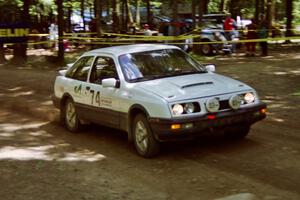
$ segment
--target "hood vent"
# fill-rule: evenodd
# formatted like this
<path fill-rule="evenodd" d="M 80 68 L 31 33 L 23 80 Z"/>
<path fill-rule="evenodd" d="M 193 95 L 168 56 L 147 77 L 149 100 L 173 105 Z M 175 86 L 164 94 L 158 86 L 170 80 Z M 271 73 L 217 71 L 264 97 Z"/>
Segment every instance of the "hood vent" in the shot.
<path fill-rule="evenodd" d="M 189 87 L 197 86 L 206 85 L 213 84 L 213 82 L 199 82 L 201 83 L 196 83 L 182 86 L 181 88 L 183 89 Z"/>

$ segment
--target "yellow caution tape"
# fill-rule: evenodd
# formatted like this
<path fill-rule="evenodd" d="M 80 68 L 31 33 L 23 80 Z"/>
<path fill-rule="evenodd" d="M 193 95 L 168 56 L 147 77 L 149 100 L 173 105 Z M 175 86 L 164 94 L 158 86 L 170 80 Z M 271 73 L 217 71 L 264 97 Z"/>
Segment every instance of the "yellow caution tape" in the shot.
<path fill-rule="evenodd" d="M 48 36 L 51 34 L 29 34 L 29 36 L 35 37 L 39 37 Z"/>
<path fill-rule="evenodd" d="M 300 37 L 281 37 L 279 38 L 271 38 L 253 39 L 246 39 L 234 41 L 210 41 L 204 42 L 206 41 L 195 42 L 187 43 L 193 45 L 214 44 L 222 44 L 241 43 L 258 42 L 277 41 L 295 40 L 299 40 L 300 43 Z M 77 40 L 79 41 L 69 41 L 70 43 L 89 44 L 107 44 L 111 45 L 118 44 L 134 44 L 137 43 L 133 40 L 124 41 L 116 40 L 107 40 L 89 41 L 91 42 L 87 41 Z M 168 42 L 168 44 L 187 44 L 185 41 L 179 42 L 174 41 L 172 42 Z M 165 42 L 163 39 L 161 42 Z M 158 41 L 159 40 L 155 41 L 158 42 Z"/>
<path fill-rule="evenodd" d="M 168 42 L 168 44 L 187 44 L 186 39 L 192 39 L 202 37 L 198 35 L 190 35 L 188 36 L 176 36 L 178 37 L 170 36 L 144 36 L 141 38 L 106 38 L 84 37 L 63 37 L 63 39 L 67 39 L 69 43 L 90 44 L 131 44 L 138 43 L 142 41 L 152 41 L 153 43 L 162 42 Z M 191 45 L 212 44 L 225 44 L 240 43 L 259 42 L 278 41 L 295 40 L 299 40 L 300 43 L 300 36 L 294 36 L 292 37 L 283 37 L 269 38 L 251 39 L 247 39 L 227 41 L 191 41 L 187 43 Z M 46 41 L 38 41 L 36 42 L 30 41 L 26 44 L 32 45 L 39 44 L 44 44 L 58 42 L 58 40 L 50 40 Z"/>

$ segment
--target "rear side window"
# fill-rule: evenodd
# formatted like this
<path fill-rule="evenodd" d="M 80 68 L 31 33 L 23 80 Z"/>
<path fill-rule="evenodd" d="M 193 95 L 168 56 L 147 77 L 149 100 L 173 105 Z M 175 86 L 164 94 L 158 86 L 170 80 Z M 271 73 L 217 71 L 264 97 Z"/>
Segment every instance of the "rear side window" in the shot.
<path fill-rule="evenodd" d="M 88 73 L 91 67 L 94 57 L 92 56 L 87 56 L 79 59 L 67 72 L 66 77 L 82 81 L 87 81 Z"/>

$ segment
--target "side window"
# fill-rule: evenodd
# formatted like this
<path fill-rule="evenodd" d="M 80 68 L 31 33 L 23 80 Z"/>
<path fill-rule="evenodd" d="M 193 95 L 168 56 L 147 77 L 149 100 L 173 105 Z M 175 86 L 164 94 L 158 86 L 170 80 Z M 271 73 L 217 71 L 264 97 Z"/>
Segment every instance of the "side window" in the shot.
<path fill-rule="evenodd" d="M 67 77 L 82 81 L 86 81 L 88 76 L 88 73 L 92 64 L 94 56 L 87 56 L 87 57 L 83 57 L 75 63 L 69 71 L 68 71 L 66 75 Z"/>
<path fill-rule="evenodd" d="M 115 64 L 113 59 L 109 57 L 97 57 L 94 63 L 91 73 L 90 78 L 90 82 L 92 83 L 101 84 L 103 79 L 109 78 L 113 78 L 118 79 L 118 77 Z"/>

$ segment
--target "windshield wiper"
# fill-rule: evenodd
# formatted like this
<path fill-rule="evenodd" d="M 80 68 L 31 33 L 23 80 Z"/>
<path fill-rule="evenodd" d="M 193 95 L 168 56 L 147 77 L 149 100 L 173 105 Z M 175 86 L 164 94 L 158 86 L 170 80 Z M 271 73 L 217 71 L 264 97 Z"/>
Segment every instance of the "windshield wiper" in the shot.
<path fill-rule="evenodd" d="M 178 71 L 171 74 L 173 76 L 177 76 L 184 75 L 193 74 L 206 73 L 206 71 Z"/>
<path fill-rule="evenodd" d="M 185 75 L 192 74 L 206 73 L 206 71 L 179 71 L 175 72 L 166 74 L 150 75 L 142 77 L 134 78 L 136 79 L 131 79 L 130 82 L 135 82 L 151 80 L 162 78 L 165 78 L 169 77 Z"/>
<path fill-rule="evenodd" d="M 143 81 L 152 80 L 156 78 L 156 77 L 151 76 L 147 76 L 145 77 L 141 77 L 135 78 L 130 80 L 130 82 L 136 82 Z"/>

